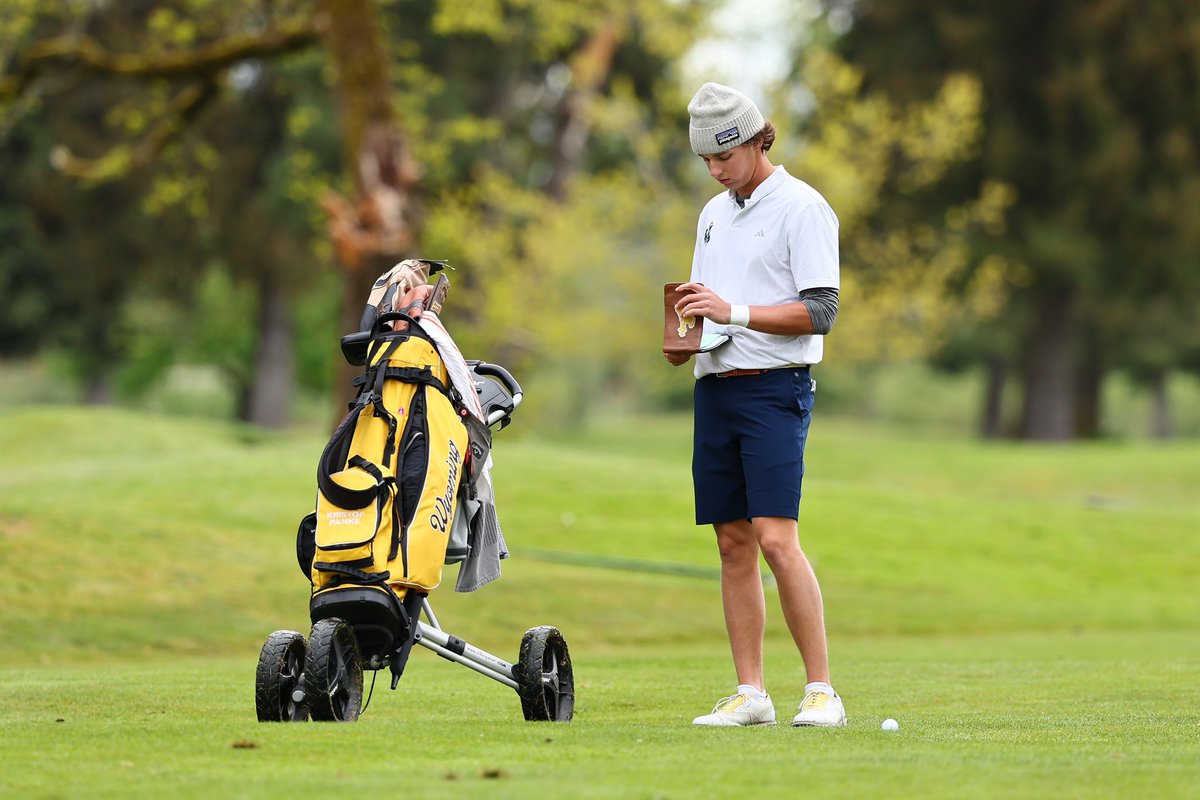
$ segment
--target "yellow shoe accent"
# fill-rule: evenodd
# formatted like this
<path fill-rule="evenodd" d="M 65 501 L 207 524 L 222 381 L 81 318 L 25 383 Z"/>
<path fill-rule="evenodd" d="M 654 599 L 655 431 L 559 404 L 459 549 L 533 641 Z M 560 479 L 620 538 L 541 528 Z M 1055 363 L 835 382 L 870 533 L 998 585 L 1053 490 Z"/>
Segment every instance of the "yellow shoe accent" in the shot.
<path fill-rule="evenodd" d="M 706 726 L 768 726 L 776 724 L 774 708 L 769 695 L 760 700 L 741 693 L 721 699 L 709 714 L 696 718 L 692 724 Z"/>
<path fill-rule="evenodd" d="M 732 713 L 741 706 L 746 704 L 748 697 L 742 694 L 738 694 L 733 696 L 722 699 L 714 708 L 712 713 Z"/>
<path fill-rule="evenodd" d="M 798 727 L 814 726 L 819 727 L 843 727 L 846 723 L 846 714 L 841 698 L 836 694 L 817 689 L 808 692 L 799 707 L 799 712 L 795 717 L 792 724 Z"/>
<path fill-rule="evenodd" d="M 800 707 L 800 711 L 811 710 L 818 710 L 822 709 L 828 704 L 830 697 L 826 692 L 811 692 L 805 699 Z"/>

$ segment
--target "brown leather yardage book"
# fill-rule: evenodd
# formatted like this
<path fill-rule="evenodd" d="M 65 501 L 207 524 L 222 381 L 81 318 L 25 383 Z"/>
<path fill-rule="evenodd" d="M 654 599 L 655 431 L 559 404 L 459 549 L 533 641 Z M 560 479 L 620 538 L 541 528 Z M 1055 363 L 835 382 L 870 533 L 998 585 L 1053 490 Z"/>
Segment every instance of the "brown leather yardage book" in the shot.
<path fill-rule="evenodd" d="M 679 353 L 694 354 L 700 351 L 703 328 L 703 320 L 695 317 L 681 318 L 675 309 L 675 304 L 684 296 L 675 290 L 682 284 L 677 282 L 664 284 L 664 318 L 663 353 Z"/>

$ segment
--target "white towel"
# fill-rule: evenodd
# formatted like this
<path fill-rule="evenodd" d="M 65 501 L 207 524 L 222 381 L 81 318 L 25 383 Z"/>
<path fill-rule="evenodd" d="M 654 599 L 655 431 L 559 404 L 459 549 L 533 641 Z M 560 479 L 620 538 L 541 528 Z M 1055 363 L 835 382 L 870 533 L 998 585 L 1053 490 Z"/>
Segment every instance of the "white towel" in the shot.
<path fill-rule="evenodd" d="M 492 459 L 490 453 L 476 481 L 478 505 L 466 502 L 466 498 L 461 497 L 457 514 L 465 516 L 469 531 L 468 540 L 469 552 L 461 563 L 455 589 L 459 592 L 471 592 L 500 577 L 500 560 L 510 557 L 496 511 L 491 473 Z M 466 364 L 462 354 L 436 313 L 427 310 L 420 319 L 421 327 L 434 342 L 445 365 L 452 385 L 462 397 L 469 411 L 486 424 L 475 387 L 474 374 Z"/>

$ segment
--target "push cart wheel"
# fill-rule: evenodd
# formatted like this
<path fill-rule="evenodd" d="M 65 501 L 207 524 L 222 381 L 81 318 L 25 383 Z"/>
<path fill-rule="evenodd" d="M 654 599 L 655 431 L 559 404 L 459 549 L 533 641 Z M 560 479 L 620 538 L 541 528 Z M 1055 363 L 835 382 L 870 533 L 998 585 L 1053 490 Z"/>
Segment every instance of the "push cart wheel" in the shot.
<path fill-rule="evenodd" d="M 574 691 L 573 672 L 569 652 L 564 638 L 556 627 L 542 626 L 528 630 L 522 640 L 517 668 L 515 672 L 524 716 L 528 721 L 568 721 L 572 719 L 574 708 Z"/>
<path fill-rule="evenodd" d="M 257 717 L 260 722 L 302 722 L 308 720 L 308 710 L 304 703 L 296 700 L 296 693 L 300 686 L 305 660 L 305 640 L 302 634 L 287 629 L 271 633 L 261 651 L 256 673 L 256 686 L 255 693 Z"/>
<path fill-rule="evenodd" d="M 311 630 L 305 661 L 305 692 L 310 713 L 314 721 L 355 721 L 359 716 L 362 697 L 363 677 L 362 661 L 353 629 L 340 619 L 330 618 L 318 621 Z"/>

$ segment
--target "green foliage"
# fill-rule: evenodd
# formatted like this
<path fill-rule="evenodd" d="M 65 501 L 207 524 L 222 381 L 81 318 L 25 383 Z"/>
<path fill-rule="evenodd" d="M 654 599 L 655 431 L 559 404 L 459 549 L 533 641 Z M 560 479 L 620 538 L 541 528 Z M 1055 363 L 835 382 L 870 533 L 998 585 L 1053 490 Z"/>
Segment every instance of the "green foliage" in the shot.
<path fill-rule="evenodd" d="M 1183 0 L 1156 3 L 1152 9 L 1128 0 L 1101 3 L 982 5 L 967 11 L 905 1 L 856 7 L 853 27 L 837 48 L 864 72 L 864 91 L 884 91 L 898 103 L 928 99 L 948 77 L 967 72 L 980 82 L 983 134 L 964 168 L 931 185 L 924 199 L 948 205 L 962 202 L 992 181 L 1012 191 L 1002 226 L 980 228 L 968 241 L 972 264 L 998 256 L 1019 270 L 1020 280 L 1009 280 L 1009 324 L 981 328 L 999 336 L 969 335 L 986 357 L 1001 354 L 1023 370 L 1027 429 L 1037 409 L 1053 406 L 1060 419 L 1097 402 L 1097 373 L 1125 368 L 1141 379 L 1159 376 L 1172 366 L 1195 364 L 1198 342 L 1191 299 L 1199 292 L 1194 265 L 1200 257 L 1200 224 L 1188 212 L 1200 189 L 1200 154 L 1193 145 L 1200 133 L 1200 118 L 1194 100 L 1194 77 L 1200 44 L 1194 4 Z M 885 205 L 892 215 L 913 207 L 913 199 L 898 185 L 885 193 Z M 1077 393 L 1046 391 L 1055 373 L 1074 373 Z M 1078 433 L 1095 433 L 1093 421 L 1081 420 Z"/>
<path fill-rule="evenodd" d="M 473 2 L 469 0 L 439 0 L 431 27 L 433 34 L 441 36 L 468 35 L 482 36 L 503 47 L 517 44 L 532 45 L 534 57 L 541 59 L 549 58 L 571 44 L 590 27 L 603 19 L 607 4 L 596 0 L 566 3 L 538 3 L 527 0 L 493 0 L 489 2 Z"/>
<path fill-rule="evenodd" d="M 590 0 L 570 3 L 380 3 L 376 8 L 392 50 L 396 108 L 423 171 L 424 219 L 432 228 L 420 254 L 463 258 L 474 274 L 455 290 L 471 304 L 462 314 L 468 342 L 487 342 L 487 351 L 521 355 L 516 366 L 568 364 L 589 385 L 631 380 L 631 372 L 658 373 L 626 364 L 649 316 L 641 308 L 601 351 L 582 346 L 569 347 L 572 318 L 584 313 L 589 324 L 624 309 L 597 309 L 575 273 L 595 273 L 629 299 L 654 289 L 654 280 L 635 279 L 663 249 L 672 255 L 662 263 L 684 263 L 673 233 L 664 247 L 647 224 L 634 227 L 628 210 L 594 259 L 576 251 L 570 227 L 602 237 L 610 209 L 637 209 L 647 183 L 658 199 L 671 192 L 670 161 L 678 114 L 661 98 L 664 74 L 689 41 L 678 31 L 698 13 L 693 5 L 643 0 L 617 12 Z M 219 262 L 251 291 L 236 323 L 201 296 L 194 305 L 213 316 L 199 327 L 225 330 L 239 346 L 197 348 L 239 386 L 254 380 L 242 331 L 267 292 L 282 289 L 294 298 L 306 295 L 320 264 L 332 260 L 319 200 L 347 177 L 340 138 L 345 126 L 329 90 L 329 62 L 320 49 L 288 58 L 245 62 L 218 75 L 219 91 L 153 159 L 151 171 L 138 175 L 138 164 L 155 132 L 170 124 L 187 84 L 172 78 L 127 85 L 100 79 L 110 92 L 89 110 L 103 119 L 104 136 L 59 135 L 58 166 L 66 170 L 90 158 L 92 180 L 127 186 L 139 177 L 136 223 L 144 227 L 151 250 L 167 250 L 159 231 L 183 232 L 192 263 Z M 151 59 L 210 44 L 248 29 L 267 28 L 312 12 L 309 2 L 274 4 L 269 10 L 242 0 L 180 0 L 154 5 L 146 14 L 127 6 L 91 9 L 85 27 L 106 47 Z M 508 284 L 531 277 L 543 289 L 540 315 L 531 327 L 515 317 Z M 300 341 L 304 380 L 326 386 L 324 349 Z M 574 117 L 592 144 L 576 157 L 562 157 L 559 141 Z M 143 343 L 122 385 L 129 390 L 150 382 L 152 358 Z M 494 240 L 510 244 L 485 253 L 458 245 L 457 240 L 496 226 Z M 556 193 L 563 210 L 548 201 L 549 182 L 578 174 L 582 181 L 573 200 Z M 129 272 L 127 285 L 112 287 L 116 306 L 134 294 L 147 295 L 143 276 Z M 177 279 L 171 302 L 208 291 L 198 277 Z M 103 356 L 83 360 L 104 370 L 132 356 L 114 343 Z M 57 34 L 68 21 L 58 10 L 45 5 L 42 34 Z M 594 200 L 589 176 L 633 170 L 646 182 L 599 180 Z M 611 34 L 614 51 L 587 61 L 580 53 Z M 496 210 L 500 193 L 526 195 L 519 209 Z M 75 120 L 74 106 L 56 106 L 53 119 Z M 558 300 L 559 290 L 571 296 L 575 311 Z M 552 230 L 553 241 L 541 242 L 538 230 Z M 624 273 L 606 274 L 612 264 L 623 264 Z M 20 35 L 33 35 L 29 18 Z M 179 350 L 163 345 L 159 357 Z M 321 280 L 327 294 L 338 287 Z M 312 304 L 304 313 L 324 315 Z M 195 267 L 174 275 L 201 274 Z"/>
<path fill-rule="evenodd" d="M 38 243 L 31 234 L 34 229 L 34 215 L 29 207 L 21 201 L 28 173 L 20 165 L 37 150 L 33 143 L 34 132 L 27 128 L 18 132 L 8 140 L 8 146 L 0 150 L 0 171 L 8 178 L 0 183 L 0 295 L 3 299 L 4 314 L 0 314 L 0 355 L 8 357 L 35 352 L 46 344 L 46 339 L 54 336 L 49 324 L 54 303 L 54 293 L 60 289 L 54 276 L 39 268 L 44 256 Z"/>
<path fill-rule="evenodd" d="M 184 342 L 183 356 L 190 361 L 213 365 L 226 374 L 234 385 L 244 385 L 248 380 L 254 345 L 253 309 L 254 298 L 249 288 L 237 284 L 226 270 L 212 266 L 201 277 L 195 300 L 194 322 Z"/>
<path fill-rule="evenodd" d="M 14 0 L 0 8 L 0 42 L 4 49 L 0 51 L 0 55 L 6 61 L 11 56 L 17 45 L 27 39 L 35 25 L 35 16 L 39 6 L 45 5 L 39 0 Z"/>
<path fill-rule="evenodd" d="M 981 263 L 971 246 L 980 233 L 1003 234 L 1012 188 L 995 180 L 979 186 L 978 194 L 942 208 L 930 209 L 919 198 L 975 153 L 981 134 L 981 83 L 968 73 L 951 74 L 928 101 L 899 106 L 881 93 L 863 90 L 863 71 L 824 49 L 813 48 L 805 59 L 802 77 L 813 98 L 814 110 L 801 124 L 804 137 L 798 146 L 783 124 L 778 148 L 783 162 L 827 196 L 841 223 L 843 313 L 839 315 L 836 332 L 828 340 L 829 356 L 833 362 L 874 363 L 924 358 L 939 349 L 956 326 L 975 326 L 998 317 L 1022 271 L 995 253 Z"/>
<path fill-rule="evenodd" d="M 684 101 L 674 96 L 665 104 L 659 95 L 673 74 L 673 64 L 691 42 L 686 34 L 695 25 L 699 4 L 641 0 L 616 10 L 594 0 L 553 3 L 512 2 L 476 3 L 444 0 L 390 8 L 382 17 L 394 44 L 396 107 L 424 173 L 422 187 L 435 206 L 442 192 L 473 183 L 479 169 L 499 170 L 520 186 L 543 189 L 557 167 L 562 135 L 574 116 L 581 120 L 588 139 L 584 158 L 574 169 L 585 173 L 634 167 L 630 150 L 643 136 L 656 140 L 665 130 L 678 137 L 678 111 Z M 605 129 L 608 104 L 620 104 L 632 126 L 619 130 Z M 608 60 L 585 53 L 590 46 L 611 33 L 615 49 Z M 619 158 L 606 151 L 616 144 Z"/>
<path fill-rule="evenodd" d="M 120 396 L 126 399 L 136 398 L 160 381 L 177 359 L 181 344 L 177 337 L 184 316 L 178 306 L 159 298 L 139 297 L 130 300 L 121 311 L 125 318 L 122 324 L 125 335 L 123 346 L 126 355 L 115 375 L 115 387 Z"/>
<path fill-rule="evenodd" d="M 457 267 L 447 314 L 453 332 L 467 355 L 496 360 L 548 390 L 530 395 L 545 422 L 578 423 L 592 405 L 610 403 L 615 396 L 654 400 L 679 394 L 679 374 L 666 368 L 656 345 L 660 327 L 659 286 L 687 271 L 694 227 L 694 201 L 678 189 L 690 174 L 678 168 L 687 143 L 677 124 L 685 101 L 668 81 L 671 63 L 688 45 L 679 25 L 695 21 L 695 6 L 646 0 L 617 13 L 588 2 L 552 4 L 438 4 L 429 26 L 442 38 L 399 45 L 403 120 L 426 171 L 426 225 L 422 244 L 425 255 L 448 258 Z M 587 96 L 581 52 L 611 24 L 618 42 L 608 72 Z M 580 122 L 588 144 L 578 164 L 564 168 L 560 141 L 566 126 Z M 570 191 L 558 195 L 552 187 L 557 170 L 571 169 Z"/>
<path fill-rule="evenodd" d="M 583 179 L 565 203 L 555 203 L 540 192 L 520 188 L 498 173 L 486 173 L 476 185 L 442 205 L 426 231 L 427 251 L 448 257 L 456 267 L 447 315 L 460 347 L 467 355 L 500 362 L 519 375 L 541 370 L 555 374 L 555 384 L 572 390 L 541 393 L 548 417 L 577 423 L 595 403 L 609 403 L 613 392 L 625 391 L 652 397 L 667 390 L 670 372 L 657 347 L 661 329 L 661 284 L 681 276 L 691 256 L 694 208 L 685 196 L 658 191 L 634 173 L 612 173 Z"/>
<path fill-rule="evenodd" d="M 52 302 L 83 323 L 54 338 L 74 352 L 77 371 L 102 399 L 111 377 L 125 396 L 146 389 L 163 376 L 172 358 L 187 357 L 173 334 L 137 319 L 148 311 L 185 307 L 200 286 L 201 262 L 220 261 L 254 289 L 245 317 L 253 323 L 264 284 L 295 294 L 315 273 L 312 243 L 323 222 L 316 218 L 318 183 L 328 186 L 339 156 L 328 94 L 315 78 L 323 64 L 310 60 L 244 61 L 205 83 L 199 71 L 179 71 L 155 80 L 125 81 L 81 72 L 54 103 L 22 110 L 21 103 L 39 97 L 45 86 L 37 82 L 11 110 L 18 132 L 51 141 L 20 165 L 24 180 L 13 204 L 34 202 L 36 211 L 24 234 L 45 240 L 40 265 L 56 279 L 44 281 L 41 303 Z M 88 5 L 81 16 L 71 5 L 25 4 L 23 24 L 0 28 L 4 44 L 14 47 L 47 41 L 69 29 L 124 59 L 125 68 L 163 60 L 311 12 L 307 2 L 274 3 L 270 9 L 239 0 L 178 0 L 144 9 L 126 4 Z M 246 348 L 220 350 L 214 363 L 235 379 L 252 383 L 250 348 L 241 364 L 231 365 L 230 357 Z M 291 110 L 308 123 L 292 125 L 285 145 L 283 130 Z M 194 108 L 180 102 L 189 97 L 211 98 Z M 21 310 L 36 309 L 37 303 L 21 298 Z M 87 92 L 72 91 L 76 83 L 89 87 Z M 82 183 L 65 175 L 82 175 Z"/>
<path fill-rule="evenodd" d="M 805 29 L 796 74 L 770 103 L 781 136 L 772 156 L 828 196 L 843 225 L 843 310 L 829 345 L 829 361 L 860 366 L 931 358 L 954 367 L 1036 351 L 1033 330 L 1058 290 L 1087 350 L 1078 363 L 1126 366 L 1135 379 L 1155 383 L 1172 367 L 1200 365 L 1200 333 L 1191 321 L 1200 228 L 1189 211 L 1200 197 L 1190 62 L 1199 46 L 1186 4 L 1174 0 L 1147 11 L 1121 0 L 1097 9 L 1078 3 L 1015 12 L 1007 6 L 958 12 L 907 2 L 857 5 L 846 37 Z M 711 189 L 687 147 L 679 68 L 714 4 L 668 0 L 536 2 L 529 0 L 382 0 L 369 7 L 388 47 L 391 106 L 421 169 L 414 255 L 450 258 L 458 267 L 448 316 L 468 355 L 497 359 L 548 390 L 530 397 L 546 419 L 575 425 L 595 405 L 687 405 L 687 372 L 665 368 L 657 348 L 657 286 L 687 270 L 694 214 Z M 264 299 L 282 294 L 299 321 L 297 369 L 306 388 L 327 389 L 339 333 L 329 309 L 340 293 L 320 198 L 332 187 L 348 195 L 354 163 L 344 155 L 345 109 L 334 96 L 329 42 L 306 42 L 302 51 L 243 60 L 203 79 L 188 73 L 137 81 L 53 71 L 0 111 L 7 181 L 0 198 L 0 289 L 13 303 L 0 328 L 10 352 L 29 353 L 43 342 L 36 320 L 59 300 L 81 325 L 55 331 L 46 344 L 68 349 L 89 385 L 115 380 L 125 395 L 155 384 L 175 358 L 214 359 L 240 396 L 253 389 L 253 358 Z M 310 1 L 178 0 L 145 4 L 19 1 L 0 10 L 0 57 L 7 80 L 33 44 L 70 31 L 138 63 L 308 21 L 320 5 Z M 174 308 L 202 308 L 198 329 L 225 327 L 226 348 L 157 342 L 153 315 Z M 219 264 L 236 286 L 238 319 L 206 300 L 202 264 Z M 83 171 L 104 186 L 66 180 L 63 172 Z M 205 98 L 194 110 L 183 102 L 193 90 Z"/>
<path fill-rule="evenodd" d="M 327 395 L 331 388 L 337 362 L 343 358 L 339 346 L 340 338 L 345 332 L 340 330 L 340 306 L 338 300 L 338 275 L 327 273 L 318 277 L 311 288 L 299 294 L 294 305 L 295 333 L 295 354 L 297 381 L 299 387 Z"/>

